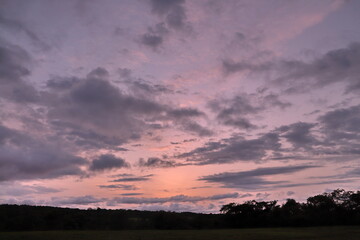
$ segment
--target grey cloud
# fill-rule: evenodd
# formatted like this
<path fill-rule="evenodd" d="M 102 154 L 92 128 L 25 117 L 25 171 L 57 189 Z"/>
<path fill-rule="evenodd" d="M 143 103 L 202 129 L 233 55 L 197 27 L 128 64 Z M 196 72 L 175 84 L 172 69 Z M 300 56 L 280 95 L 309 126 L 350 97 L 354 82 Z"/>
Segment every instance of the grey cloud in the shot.
<path fill-rule="evenodd" d="M 20 137 L 19 134 L 16 130 L 11 129 L 4 126 L 0 125 L 0 144 L 4 144 L 5 142 L 12 141 L 10 142 L 16 141 Z"/>
<path fill-rule="evenodd" d="M 153 27 L 149 27 L 147 30 L 147 32 L 140 36 L 140 43 L 151 48 L 156 51 L 163 43 L 165 39 L 169 32 L 164 23 L 159 23 Z"/>
<path fill-rule="evenodd" d="M 48 147 L 45 149 L 43 148 L 47 145 L 43 145 L 19 151 L 19 149 L 8 147 L 0 147 L 0 181 L 8 180 L 21 179 L 53 178 L 70 175 L 82 175 L 83 173 L 80 166 L 85 164 L 84 159 Z"/>
<path fill-rule="evenodd" d="M 73 197 L 69 197 L 65 198 L 61 197 L 62 198 L 54 197 L 52 198 L 51 203 L 58 206 L 67 205 L 87 205 L 105 202 L 108 199 L 104 198 L 99 198 L 89 195 L 84 195 L 86 196 Z"/>
<path fill-rule="evenodd" d="M 171 27 L 176 29 L 180 29 L 184 28 L 185 24 L 186 18 L 185 10 L 183 6 L 178 5 L 171 10 L 166 17 L 165 20 L 169 27 Z"/>
<path fill-rule="evenodd" d="M 162 36 L 151 33 L 146 33 L 142 35 L 140 41 L 141 43 L 154 49 L 155 51 L 163 42 L 163 38 Z"/>
<path fill-rule="evenodd" d="M 124 177 L 109 181 L 112 182 L 132 182 L 143 181 L 147 181 L 151 180 L 152 174 L 149 175 L 148 175 L 137 177 Z"/>
<path fill-rule="evenodd" d="M 61 78 L 63 77 L 55 77 L 53 78 L 48 80 L 46 84 L 47 87 L 53 89 L 60 90 L 64 90 L 72 88 L 76 83 L 80 81 L 81 80 L 75 77 Z"/>
<path fill-rule="evenodd" d="M 357 168 L 353 169 L 346 173 L 346 176 L 360 177 L 360 168 Z"/>
<path fill-rule="evenodd" d="M 317 182 L 299 183 L 295 183 L 281 184 L 276 187 L 281 188 L 288 188 L 293 187 L 306 186 L 323 185 L 335 184 L 348 183 L 355 182 L 352 180 L 330 180 L 328 181 Z"/>
<path fill-rule="evenodd" d="M 164 20 L 167 25 L 171 28 L 176 29 L 183 29 L 187 27 L 189 27 L 187 22 L 186 21 L 187 18 L 184 6 L 185 2 L 185 0 L 151 0 L 152 10 L 152 12 L 159 15 L 160 16 L 164 17 Z"/>
<path fill-rule="evenodd" d="M 169 12 L 175 5 L 179 5 L 184 3 L 186 1 L 184 0 L 151 0 L 152 7 L 152 11 L 155 13 L 160 14 L 165 14 Z"/>
<path fill-rule="evenodd" d="M 329 181 L 315 182 L 314 185 L 319 184 L 324 184 L 343 183 L 347 183 L 356 182 L 354 181 L 358 178 L 360 178 L 360 168 L 355 168 L 353 169 L 340 174 L 335 175 L 319 176 L 310 177 L 310 179 L 334 179 Z M 307 185 L 312 185 L 311 183 Z"/>
<path fill-rule="evenodd" d="M 282 136 L 286 139 L 291 143 L 292 143 L 295 148 L 300 148 L 309 149 L 321 143 L 313 136 L 313 135 L 311 131 L 312 128 L 314 128 L 315 124 L 300 122 L 289 125 L 283 126 L 277 129 L 282 133 Z"/>
<path fill-rule="evenodd" d="M 91 164 L 89 169 L 92 171 L 102 171 L 129 167 L 129 165 L 124 159 L 120 158 L 117 157 L 112 154 L 102 154 L 104 155 L 100 155 L 97 159 L 93 160 Z"/>
<path fill-rule="evenodd" d="M 133 144 L 132 147 L 137 147 L 144 146 L 142 144 Z"/>
<path fill-rule="evenodd" d="M 155 99 L 142 95 L 138 95 L 130 88 L 131 93 L 126 93 L 121 89 L 112 84 L 108 79 L 110 74 L 104 69 L 98 68 L 88 74 L 86 78 L 78 80 L 60 79 L 57 85 L 53 82 L 47 82 L 54 88 L 49 88 L 49 92 L 46 96 L 45 103 L 49 109 L 47 117 L 52 126 L 57 132 L 61 136 L 83 148 L 113 148 L 130 141 L 140 138 L 145 131 L 152 128 L 156 124 L 160 124 L 167 127 L 172 126 L 202 135 L 206 128 L 197 125 L 191 128 L 189 126 L 193 118 L 204 117 L 204 114 L 195 109 L 185 108 L 177 108 L 160 103 Z M 166 126 L 160 123 L 166 121 Z M 58 89 L 59 84 L 63 89 Z M 55 84 L 57 88 L 53 87 Z"/>
<path fill-rule="evenodd" d="M 0 25 L 4 26 L 6 30 L 7 29 L 16 32 L 24 33 L 25 35 L 34 45 L 42 50 L 50 50 L 51 48 L 50 46 L 41 39 L 38 36 L 35 32 L 30 29 L 24 24 L 19 21 L 5 17 L 1 14 L 0 15 Z"/>
<path fill-rule="evenodd" d="M 239 117 L 236 119 L 230 119 L 232 118 L 226 119 L 223 122 L 224 126 L 225 125 L 236 127 L 242 129 L 248 129 L 246 130 L 253 129 L 257 129 L 257 126 L 251 123 L 248 119 Z"/>
<path fill-rule="evenodd" d="M 113 178 L 120 177 L 128 177 L 135 176 L 133 174 L 124 173 L 120 174 L 119 174 L 108 176 Z"/>
<path fill-rule="evenodd" d="M 174 162 L 175 161 L 164 160 L 159 158 L 153 157 L 152 157 L 145 160 L 141 158 L 139 161 L 139 166 L 143 167 L 156 168 L 165 168 L 178 166 L 180 165 Z"/>
<path fill-rule="evenodd" d="M 267 193 L 258 193 L 257 192 L 256 197 L 258 201 L 262 201 L 268 198 L 271 194 Z"/>
<path fill-rule="evenodd" d="M 225 144 L 218 142 L 207 142 L 203 147 L 199 147 L 189 152 L 185 153 L 183 153 L 177 156 L 180 158 L 192 157 L 192 156 L 200 154 L 209 152 L 220 149 L 226 146 Z"/>
<path fill-rule="evenodd" d="M 263 177 L 268 176 L 293 173 L 312 168 L 318 167 L 320 166 L 302 165 L 297 166 L 274 167 L 264 168 L 260 168 L 248 171 L 238 172 L 226 172 L 212 175 L 204 176 L 198 179 L 201 181 L 204 181 L 210 183 L 217 183 L 221 184 L 225 187 L 229 188 L 248 189 L 257 189 L 274 188 L 281 187 L 281 184 L 289 183 L 286 181 L 273 181 L 267 180 Z"/>
<path fill-rule="evenodd" d="M 346 93 L 350 92 L 359 93 L 360 87 L 359 80 L 358 80 L 360 61 L 360 43 L 351 43 L 348 47 L 330 51 L 317 59 L 309 63 L 298 61 L 285 61 L 282 63 L 282 67 L 286 73 L 275 81 L 281 83 L 290 82 L 293 87 L 301 89 L 301 84 L 309 87 L 321 87 L 338 82 L 344 82 L 346 85 Z"/>
<path fill-rule="evenodd" d="M 26 76 L 30 74 L 30 72 L 26 66 L 30 61 L 30 57 L 26 51 L 19 47 L 8 44 L 2 42 L 2 46 L 0 48 L 0 59 L 1 65 L 0 72 L 1 82 L 3 83 L 5 82 L 20 81 L 22 77 Z"/>
<path fill-rule="evenodd" d="M 143 193 L 123 193 L 119 195 L 126 196 L 136 196 L 143 195 Z"/>
<path fill-rule="evenodd" d="M 273 63 L 269 62 L 258 64 L 246 62 L 244 61 L 238 62 L 228 59 L 222 61 L 222 67 L 225 74 L 228 75 L 233 73 L 247 71 L 260 73 L 266 71 L 271 70 L 273 67 Z"/>
<path fill-rule="evenodd" d="M 280 137 L 285 139 L 292 144 L 293 148 L 287 150 L 293 152 L 291 159 L 305 159 L 304 156 L 320 159 L 336 161 L 340 160 L 344 161 L 348 159 L 357 159 L 360 154 L 360 145 L 357 140 L 360 139 L 360 126 L 359 124 L 360 106 L 358 105 L 345 108 L 340 108 L 335 110 L 329 111 L 318 117 L 316 123 L 308 123 L 300 122 L 277 128 L 275 131 Z"/>
<path fill-rule="evenodd" d="M 328 85 L 336 83 L 343 83 L 345 88 L 345 93 L 354 93 L 358 94 L 360 91 L 360 83 L 358 78 L 360 66 L 360 43 L 354 42 L 346 47 L 329 51 L 323 55 L 311 61 L 307 62 L 299 60 L 294 60 L 276 59 L 271 62 L 256 63 L 242 62 L 237 62 L 230 60 L 223 60 L 222 65 L 225 73 L 228 74 L 237 72 L 248 71 L 255 73 L 271 72 L 278 77 L 272 78 L 272 83 L 283 88 L 286 93 L 300 93 L 308 91 L 315 88 L 321 88 Z"/>
<path fill-rule="evenodd" d="M 131 190 L 135 190 L 139 189 L 137 187 L 133 185 L 119 184 L 111 184 L 109 185 L 99 185 L 100 188 L 109 189 L 114 189 Z"/>
<path fill-rule="evenodd" d="M 348 108 L 342 108 L 330 111 L 319 117 L 318 119 L 323 126 L 324 131 L 332 140 L 351 139 L 360 139 L 360 105 L 356 105 Z"/>
<path fill-rule="evenodd" d="M 21 196 L 35 194 L 45 194 L 61 192 L 61 190 L 47 187 L 39 185 L 24 185 L 13 182 L 5 182 L 0 184 L 0 196 Z"/>
<path fill-rule="evenodd" d="M 203 165 L 204 164 L 216 164 L 229 163 L 239 161 L 259 161 L 267 155 L 266 151 L 269 150 L 275 151 L 279 149 L 281 145 L 279 136 L 275 133 L 268 133 L 256 139 L 247 140 L 243 138 L 239 137 L 233 137 L 228 139 L 224 139 L 219 142 L 211 142 L 207 143 L 204 147 L 197 148 L 192 151 L 178 155 L 177 157 L 182 158 L 187 158 L 187 161 L 197 164 Z"/>
<path fill-rule="evenodd" d="M 278 95 L 271 93 L 264 95 L 264 93 L 267 90 L 254 94 L 238 93 L 235 97 L 231 98 L 220 98 L 213 100 L 208 103 L 208 107 L 217 114 L 216 117 L 219 122 L 225 125 L 248 130 L 257 128 L 258 127 L 250 122 L 250 117 L 258 114 L 269 108 L 277 107 L 283 109 L 291 106 L 290 102 L 285 102 L 280 100 Z"/>
<path fill-rule="evenodd" d="M 91 71 L 87 76 L 87 78 L 98 78 L 100 79 L 109 77 L 109 72 L 105 69 L 101 67 L 97 67 L 97 68 Z"/>
<path fill-rule="evenodd" d="M 230 114 L 238 113 L 242 115 L 258 113 L 261 110 L 262 106 L 256 106 L 252 103 L 249 95 L 247 94 L 240 94 L 231 99 L 217 99 L 210 102 L 209 101 L 209 105 L 211 109 L 216 111 L 220 111 L 219 116 L 217 117 L 222 118 Z"/>
<path fill-rule="evenodd" d="M 185 212 L 196 212 L 203 213 L 209 209 L 206 209 L 202 206 L 196 205 L 193 203 L 188 204 L 176 203 L 172 203 L 167 205 L 163 204 L 142 205 L 140 205 L 137 209 L 148 211 L 158 211 Z"/>
<path fill-rule="evenodd" d="M 130 78 L 132 74 L 132 70 L 128 68 L 120 68 L 119 67 L 118 72 L 120 76 L 121 77 L 127 79 L 129 79 Z"/>
<path fill-rule="evenodd" d="M 183 130 L 191 132 L 201 137 L 209 136 L 213 135 L 213 131 L 205 127 L 204 127 L 197 123 L 193 121 L 188 120 L 186 121 L 181 121 L 182 129 L 185 129 Z"/>
<path fill-rule="evenodd" d="M 25 133 L 2 126 L 1 125 L 0 161 L 0 181 L 21 179 L 53 178 L 70 175 L 82 175 L 83 173 L 80 167 L 86 164 L 85 159 L 78 157 L 70 152 L 45 142 L 43 140 L 34 138 L 29 136 Z"/>
<path fill-rule="evenodd" d="M 287 191 L 286 194 L 287 196 L 291 196 L 295 194 L 295 192 L 293 191 Z"/>
<path fill-rule="evenodd" d="M 166 1 L 162 0 L 150 0 L 152 12 L 160 17 L 161 22 L 157 24 L 153 27 L 149 27 L 146 33 L 142 34 L 140 38 L 140 43 L 151 48 L 156 51 L 161 47 L 170 33 L 170 30 L 180 31 L 184 33 L 190 33 L 192 30 L 192 28 L 187 20 L 186 12 L 184 7 L 185 1 L 183 0 L 170 0 Z"/>
<path fill-rule="evenodd" d="M 359 126 L 360 118 L 360 105 L 358 105 L 345 108 L 340 108 L 335 110 L 329 111 L 318 117 L 318 131 L 321 135 L 321 141 L 317 143 L 313 141 L 309 142 L 316 146 L 311 152 L 315 155 L 322 155 L 326 159 L 338 161 L 344 161 L 348 159 L 357 159 L 360 154 L 360 145 L 358 140 L 360 139 L 360 124 Z"/>
<path fill-rule="evenodd" d="M 279 95 L 278 95 L 271 93 L 263 97 L 263 103 L 264 103 L 266 107 L 277 107 L 283 109 L 287 108 L 293 105 L 289 102 L 283 101 L 279 99 Z"/>
<path fill-rule="evenodd" d="M 58 132 L 58 135 L 65 135 L 65 138 L 69 141 L 71 141 L 83 149 L 110 148 L 115 150 L 119 150 L 123 151 L 124 149 L 118 146 L 129 140 L 134 140 L 139 138 L 139 135 L 135 134 L 128 136 L 128 139 L 124 139 L 120 136 L 116 136 L 106 133 L 102 133 L 96 129 L 87 129 L 82 126 L 76 123 L 72 123 L 56 120 L 50 121 L 51 125 L 52 123 L 52 128 Z"/>
<path fill-rule="evenodd" d="M 240 195 L 237 193 L 229 193 L 231 194 L 226 194 L 214 195 L 206 197 L 202 196 L 196 196 L 178 195 L 169 197 L 159 198 L 147 198 L 141 197 L 143 198 L 127 197 L 121 197 L 112 199 L 111 202 L 112 204 L 116 203 L 133 204 L 161 204 L 171 202 L 195 202 L 211 200 L 218 200 L 232 198 L 236 198 Z"/>
<path fill-rule="evenodd" d="M 146 81 L 142 79 L 136 79 L 128 76 L 123 78 L 127 79 L 126 80 L 122 82 L 125 83 L 130 89 L 133 94 L 137 96 L 150 97 L 156 97 L 160 95 L 158 94 L 172 94 L 175 92 L 169 87 L 164 85 L 158 84 L 153 84 L 148 81 Z"/>
<path fill-rule="evenodd" d="M 175 118 L 179 119 L 177 118 L 195 117 L 204 116 L 204 113 L 199 111 L 199 110 L 192 108 L 183 108 L 179 109 L 175 109 L 168 111 L 168 115 L 171 117 Z"/>
<path fill-rule="evenodd" d="M 9 100 L 22 103 L 30 102 L 34 102 L 38 100 L 38 93 L 35 88 L 26 82 L 24 78 L 30 75 L 30 70 L 28 69 L 31 62 L 31 58 L 27 52 L 21 48 L 4 42 L 0 41 L 0 96 Z"/>
<path fill-rule="evenodd" d="M 41 200 L 35 201 L 27 199 L 26 200 L 22 200 L 14 198 L 10 198 L 6 199 L 0 199 L 0 201 L 4 204 L 8 204 L 25 205 L 44 205 L 45 201 Z"/>
<path fill-rule="evenodd" d="M 308 160 L 312 159 L 333 161 L 357 159 L 360 154 L 360 145 L 357 140 L 360 138 L 360 128 L 359 124 L 360 107 L 357 105 L 347 108 L 342 108 L 330 111 L 318 117 L 318 122 L 314 123 L 299 122 L 279 127 L 266 133 L 263 133 L 252 139 L 247 139 L 236 135 L 230 138 L 206 143 L 202 146 L 188 152 L 182 153 L 176 156 L 178 158 L 184 158 L 189 162 L 193 164 L 212 164 L 229 163 L 239 161 L 262 161 L 270 159 L 275 160 L 286 160 L 290 159 L 295 160 Z M 254 112 L 253 108 L 249 110 L 244 111 Z M 289 148 L 285 143 L 291 144 Z M 219 107 L 221 109 L 227 109 Z"/>
<path fill-rule="evenodd" d="M 230 198 L 243 198 L 243 195 L 239 195 L 238 193 L 230 193 L 226 194 L 221 194 L 213 195 L 207 198 L 210 200 L 218 200 Z"/>

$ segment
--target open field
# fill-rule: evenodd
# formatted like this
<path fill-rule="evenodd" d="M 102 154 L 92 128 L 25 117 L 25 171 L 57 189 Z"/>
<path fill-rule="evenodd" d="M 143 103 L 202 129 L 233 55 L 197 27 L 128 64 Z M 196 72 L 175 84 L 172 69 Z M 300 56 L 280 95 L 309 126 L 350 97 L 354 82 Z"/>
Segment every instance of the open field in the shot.
<path fill-rule="evenodd" d="M 0 232 L 0 240 L 59 240 L 135 240 L 219 240 L 293 240 L 360 240 L 360 226 L 354 226 L 352 227 L 322 227 L 300 228 L 293 228 L 241 229 L 204 230 L 135 230 L 113 231 L 52 231 L 30 232 Z"/>

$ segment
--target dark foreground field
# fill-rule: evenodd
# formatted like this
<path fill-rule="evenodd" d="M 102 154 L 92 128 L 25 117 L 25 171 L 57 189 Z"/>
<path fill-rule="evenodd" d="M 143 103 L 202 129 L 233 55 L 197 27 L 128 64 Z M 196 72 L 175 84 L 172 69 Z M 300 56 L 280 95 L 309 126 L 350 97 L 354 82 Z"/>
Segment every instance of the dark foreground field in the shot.
<path fill-rule="evenodd" d="M 308 240 L 360 240 L 360 227 L 355 226 L 353 227 L 322 227 L 300 228 L 293 228 L 241 229 L 213 230 L 135 230 L 113 231 L 50 231 L 28 232 L 0 232 L 0 240 L 53 240 L 140 240 L 224 240 Z"/>

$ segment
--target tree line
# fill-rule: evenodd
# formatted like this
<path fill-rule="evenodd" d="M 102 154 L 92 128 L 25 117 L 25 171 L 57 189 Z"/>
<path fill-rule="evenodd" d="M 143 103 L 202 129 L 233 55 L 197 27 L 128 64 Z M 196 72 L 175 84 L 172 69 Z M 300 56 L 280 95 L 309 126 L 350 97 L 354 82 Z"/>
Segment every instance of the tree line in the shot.
<path fill-rule="evenodd" d="M 337 189 L 330 193 L 325 193 L 307 198 L 306 203 L 300 203 L 292 199 L 287 199 L 284 204 L 278 206 L 277 201 L 248 201 L 242 204 L 231 203 L 223 206 L 220 211 L 225 215 L 229 227 L 247 227 L 292 226 L 309 226 L 332 225 L 360 225 L 360 191 L 355 192 L 351 191 L 346 191 L 342 189 Z"/>
<path fill-rule="evenodd" d="M 186 212 L 181 213 L 160 211 L 117 210 L 99 209 L 90 209 L 86 210 L 54 207 L 0 204 L 0 231 L 21 231 L 44 230 L 111 230 L 134 229 L 204 229 L 227 228 L 258 227 L 284 227 L 332 225 L 360 225 L 360 191 L 355 192 L 339 189 L 332 192 L 309 197 L 305 203 L 300 203 L 292 199 L 287 199 L 285 203 L 279 205 L 277 201 L 248 201 L 241 204 L 231 203 L 222 206 L 219 214 L 206 214 Z"/>

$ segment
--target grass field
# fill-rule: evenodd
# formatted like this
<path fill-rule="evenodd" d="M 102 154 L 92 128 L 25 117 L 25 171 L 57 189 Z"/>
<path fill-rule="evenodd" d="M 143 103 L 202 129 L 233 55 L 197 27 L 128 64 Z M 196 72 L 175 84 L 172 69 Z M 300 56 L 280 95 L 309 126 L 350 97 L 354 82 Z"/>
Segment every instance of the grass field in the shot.
<path fill-rule="evenodd" d="M 104 231 L 53 231 L 31 232 L 0 232 L 0 239 L 3 240 L 74 240 L 158 240 L 242 240 L 326 240 L 360 240 L 360 226 L 353 227 L 333 227 L 289 228 L 246 229 L 202 230 L 144 230 Z"/>

